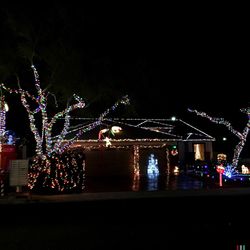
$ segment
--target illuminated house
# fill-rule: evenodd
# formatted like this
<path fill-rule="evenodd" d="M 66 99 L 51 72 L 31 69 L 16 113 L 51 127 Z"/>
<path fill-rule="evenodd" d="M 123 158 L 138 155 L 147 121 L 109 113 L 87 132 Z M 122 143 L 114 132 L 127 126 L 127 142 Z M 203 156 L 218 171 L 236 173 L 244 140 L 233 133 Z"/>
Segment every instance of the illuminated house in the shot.
<path fill-rule="evenodd" d="M 169 119 L 130 119 L 112 118 L 112 119 L 103 119 L 100 125 L 84 133 L 71 147 L 80 147 L 84 148 L 86 160 L 86 175 L 93 176 L 121 176 L 135 174 L 145 175 L 150 171 L 162 173 L 174 173 L 178 168 L 183 169 L 189 164 L 191 164 L 196 160 L 208 161 L 212 159 L 212 143 L 215 139 L 209 135 L 186 122 L 180 119 L 173 120 Z M 79 119 L 83 123 L 77 125 L 67 134 L 66 141 L 74 137 L 79 129 L 83 129 L 90 124 L 94 123 L 96 119 L 87 118 Z M 157 163 L 157 169 L 149 170 L 148 166 L 153 167 L 149 162 L 153 158 Z"/>

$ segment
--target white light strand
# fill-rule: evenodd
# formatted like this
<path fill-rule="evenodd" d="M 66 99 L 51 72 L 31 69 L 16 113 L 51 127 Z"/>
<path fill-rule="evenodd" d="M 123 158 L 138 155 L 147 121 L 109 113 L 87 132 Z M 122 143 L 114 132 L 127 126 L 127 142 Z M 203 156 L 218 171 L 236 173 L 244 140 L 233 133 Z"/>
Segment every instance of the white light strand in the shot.
<path fill-rule="evenodd" d="M 30 128 L 34 136 L 36 143 L 36 154 L 40 156 L 44 155 L 43 154 L 42 145 L 42 140 L 38 130 L 35 124 L 35 120 L 34 113 L 31 112 L 29 104 L 28 104 L 24 93 L 22 93 L 21 96 L 21 100 L 22 104 L 25 108 L 27 112 L 30 124 Z"/>
<path fill-rule="evenodd" d="M 245 108 L 247 109 L 241 109 L 242 112 L 247 113 L 248 117 L 248 122 L 242 133 L 241 133 L 233 128 L 230 122 L 227 121 L 222 118 L 214 118 L 208 115 L 204 112 L 200 112 L 196 110 L 188 109 L 189 112 L 193 112 L 200 116 L 204 117 L 208 119 L 212 122 L 214 123 L 221 124 L 227 127 L 228 130 L 240 139 L 240 141 L 236 146 L 234 150 L 234 153 L 232 163 L 233 168 L 237 169 L 236 168 L 238 164 L 240 155 L 246 142 L 249 131 L 250 125 L 250 108 Z"/>
<path fill-rule="evenodd" d="M 57 153 L 62 153 L 76 140 L 85 132 L 90 130 L 99 125 L 104 118 L 120 104 L 128 104 L 129 100 L 127 96 L 122 97 L 122 99 L 116 102 L 112 107 L 108 109 L 100 115 L 97 121 L 78 131 L 76 136 L 66 144 L 63 144 L 63 141 L 68 132 L 70 124 L 70 112 L 76 109 L 85 107 L 85 103 L 79 96 L 74 94 L 74 98 L 77 103 L 70 106 L 55 115 L 49 120 L 47 113 L 47 101 L 48 93 L 42 89 L 40 84 L 39 75 L 34 65 L 31 65 L 35 80 L 35 86 L 38 95 L 36 97 L 23 90 L 20 86 L 18 90 L 8 88 L 1 84 L 0 86 L 2 92 L 2 89 L 10 93 L 20 94 L 21 98 L 21 102 L 25 109 L 28 115 L 30 128 L 34 136 L 36 144 L 36 153 L 29 178 L 29 188 L 33 188 L 41 173 L 46 173 L 44 184 L 48 185 L 52 188 L 57 186 L 59 190 L 62 190 L 62 184 L 59 183 L 59 179 L 58 172 L 55 172 L 55 177 L 51 180 L 52 163 L 56 165 L 59 170 L 63 167 L 61 160 L 57 157 L 55 162 L 54 158 Z M 58 119 L 65 116 L 65 120 L 63 128 L 60 134 L 58 135 L 56 140 L 52 140 L 52 128 Z M 41 112 L 42 118 L 42 125 L 39 134 L 39 130 L 36 124 L 35 114 Z M 5 110 L 1 108 L 0 126 L 3 128 L 0 132 L 3 133 L 5 122 Z M 31 98 L 38 106 L 32 111 L 26 98 Z M 74 183 L 74 186 L 77 185 L 71 177 L 64 184 Z"/>
<path fill-rule="evenodd" d="M 139 165 L 140 167 L 139 160 L 140 160 L 139 155 L 139 146 L 137 145 L 135 145 L 133 146 L 134 152 L 133 162 L 134 160 L 133 164 L 134 162 L 133 166 L 134 170 L 133 168 L 134 171 L 133 172 L 135 176 L 140 176 L 140 169 Z"/>
<path fill-rule="evenodd" d="M 2 83 L 0 87 L 9 93 L 21 94 L 21 101 L 27 112 L 30 124 L 30 128 L 34 136 L 36 143 L 36 155 L 44 158 L 45 160 L 46 155 L 51 155 L 53 152 L 58 151 L 58 147 L 60 147 L 62 142 L 66 135 L 70 125 L 70 118 L 69 113 L 74 110 L 78 108 L 84 108 L 85 104 L 82 99 L 78 96 L 74 94 L 74 98 L 78 103 L 74 104 L 70 106 L 66 109 L 61 112 L 57 113 L 54 117 L 52 117 L 50 123 L 47 114 L 47 98 L 48 94 L 41 88 L 40 84 L 39 75 L 34 65 L 30 67 L 32 68 L 35 80 L 35 85 L 38 95 L 37 97 L 24 90 L 20 88 L 16 90 L 17 89 L 12 89 L 8 88 Z M 54 146 L 51 144 L 53 143 L 52 138 L 52 128 L 55 123 L 59 117 L 62 117 L 65 116 L 65 121 L 64 126 L 61 133 L 58 137 L 56 142 Z M 41 112 L 42 116 L 42 123 L 41 134 L 36 125 L 36 120 L 34 114 Z M 31 100 L 35 101 L 38 106 L 35 110 L 32 111 L 29 104 L 28 105 L 27 97 L 31 98 Z M 43 142 L 45 146 L 43 149 Z"/>
<path fill-rule="evenodd" d="M 139 129 L 138 128 L 153 132 L 154 132 L 167 135 L 175 137 L 180 140 L 181 140 L 181 136 L 166 132 L 165 132 L 161 130 L 157 130 L 159 131 L 154 130 L 154 127 L 141 127 L 137 125 L 134 125 L 127 123 L 119 121 L 115 121 L 114 119 L 105 119 L 111 122 L 115 122 L 119 124 L 124 125 L 135 128 Z"/>
<path fill-rule="evenodd" d="M 88 131 L 93 129 L 99 125 L 100 125 L 103 120 L 109 113 L 117 108 L 119 104 L 123 104 L 125 105 L 129 104 L 129 99 L 127 95 L 120 98 L 122 99 L 118 101 L 110 108 L 109 108 L 102 113 L 97 120 L 89 125 L 88 125 L 82 129 L 80 129 L 76 135 L 66 143 L 59 149 L 58 147 L 59 153 L 65 152 L 64 151 L 67 149 L 84 133 Z"/>
<path fill-rule="evenodd" d="M 4 140 L 4 136 L 6 128 L 6 117 L 5 102 L 3 94 L 1 97 L 0 104 L 0 144 L 2 144 Z"/>

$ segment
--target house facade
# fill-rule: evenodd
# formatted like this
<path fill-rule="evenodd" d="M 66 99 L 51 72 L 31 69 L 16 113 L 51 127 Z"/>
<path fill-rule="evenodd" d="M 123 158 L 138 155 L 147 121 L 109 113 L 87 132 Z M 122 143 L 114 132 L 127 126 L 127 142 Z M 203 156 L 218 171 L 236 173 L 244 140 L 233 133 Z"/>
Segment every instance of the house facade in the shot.
<path fill-rule="evenodd" d="M 193 164 L 196 160 L 209 161 L 213 159 L 213 152 L 212 143 L 215 139 L 211 136 L 180 119 L 127 119 L 117 118 L 107 119 L 105 118 L 90 130 L 86 130 L 71 147 L 81 147 L 84 151 L 86 162 L 85 167 L 87 176 L 127 176 L 136 175 L 143 176 L 150 173 L 167 174 L 173 174 L 180 171 L 184 171 L 188 165 Z M 66 143 L 75 136 L 76 132 L 82 129 L 84 131 L 86 127 L 90 127 L 98 120 L 90 118 L 83 118 L 79 124 L 67 134 Z"/>

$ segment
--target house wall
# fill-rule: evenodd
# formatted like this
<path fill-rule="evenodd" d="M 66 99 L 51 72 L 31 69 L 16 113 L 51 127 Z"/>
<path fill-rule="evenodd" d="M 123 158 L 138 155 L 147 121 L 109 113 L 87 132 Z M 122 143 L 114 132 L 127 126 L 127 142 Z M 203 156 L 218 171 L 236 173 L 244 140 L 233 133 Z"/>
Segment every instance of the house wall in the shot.
<path fill-rule="evenodd" d="M 209 158 L 211 161 L 213 158 L 213 149 L 212 142 L 206 142 L 206 151 Z"/>
<path fill-rule="evenodd" d="M 133 150 L 129 148 L 129 149 L 102 148 L 100 149 L 85 150 L 85 154 L 86 162 L 85 161 L 86 176 L 95 177 L 110 176 L 108 177 L 117 176 L 130 176 L 133 172 L 132 163 L 133 165 Z"/>
<path fill-rule="evenodd" d="M 133 176 L 134 170 L 134 154 L 133 147 L 128 148 L 103 148 L 99 149 L 85 150 L 85 155 L 86 163 L 85 161 L 86 176 L 93 177 L 104 177 L 121 176 L 119 177 L 128 176 Z M 150 154 L 154 154 L 155 157 L 158 161 L 158 167 L 161 174 L 166 173 L 167 165 L 167 159 L 166 148 L 139 148 L 139 155 L 140 175 L 147 175 L 147 170 L 149 158 Z"/>
<path fill-rule="evenodd" d="M 184 170 L 185 168 L 185 161 L 186 161 L 185 157 L 185 153 L 186 149 L 185 144 L 184 142 L 178 142 L 178 148 L 177 146 L 178 150 L 179 164 L 180 169 Z"/>
<path fill-rule="evenodd" d="M 212 142 L 210 141 L 207 142 L 203 141 L 193 141 L 191 142 L 187 142 L 186 147 L 185 161 L 188 163 L 194 161 L 194 147 L 193 149 L 194 144 L 204 144 L 205 146 L 205 160 L 209 161 L 213 159 L 213 151 Z"/>
<path fill-rule="evenodd" d="M 112 148 L 108 148 L 104 146 L 84 150 L 86 161 L 86 176 L 93 177 L 109 177 L 118 176 L 123 177 L 130 176 L 130 177 L 134 175 L 134 144 L 126 145 L 122 148 L 118 145 Z M 188 165 L 192 165 L 194 161 L 194 154 L 193 145 L 196 143 L 203 143 L 205 146 L 205 154 L 206 160 L 211 160 L 213 155 L 212 148 L 212 142 L 195 141 L 189 142 L 185 141 L 183 142 L 178 142 L 177 146 L 178 152 L 178 156 L 172 156 L 171 154 L 167 155 L 167 149 L 170 145 L 159 147 L 159 145 L 144 145 L 141 147 L 139 147 L 139 168 L 141 176 L 147 176 L 147 171 L 148 163 L 150 154 L 154 154 L 155 157 L 158 161 L 159 174 L 165 174 L 169 166 L 169 170 L 171 174 L 175 166 L 179 166 L 180 170 L 184 170 Z"/>

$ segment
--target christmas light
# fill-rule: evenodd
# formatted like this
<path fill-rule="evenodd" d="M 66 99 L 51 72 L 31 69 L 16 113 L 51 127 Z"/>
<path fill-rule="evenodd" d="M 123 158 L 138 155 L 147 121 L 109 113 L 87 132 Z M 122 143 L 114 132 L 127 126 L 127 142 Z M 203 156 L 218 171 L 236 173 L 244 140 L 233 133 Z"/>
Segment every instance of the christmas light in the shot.
<path fill-rule="evenodd" d="M 105 146 L 107 147 L 111 145 L 110 139 L 111 140 L 109 137 L 105 137 L 103 140 L 105 141 Z"/>
<path fill-rule="evenodd" d="M 227 164 L 225 167 L 223 175 L 224 175 L 229 178 L 231 178 L 237 175 L 238 173 L 239 172 L 235 170 L 237 169 L 233 166 L 231 165 L 233 164 Z"/>
<path fill-rule="evenodd" d="M 99 132 L 98 136 L 98 140 L 101 140 L 103 137 L 105 133 L 109 131 L 109 129 L 101 129 Z"/>
<path fill-rule="evenodd" d="M 159 119 L 137 118 L 106 118 L 101 121 L 105 121 L 118 124 L 122 126 L 120 127 L 126 126 L 143 129 L 156 132 L 174 137 L 180 141 L 183 141 L 184 139 L 183 136 L 178 135 L 174 133 L 174 131 L 175 125 L 165 123 L 168 122 L 174 122 L 169 119 Z M 215 139 L 211 136 L 207 134 L 195 127 L 184 121 L 180 119 L 175 119 L 174 124 L 177 120 L 180 124 L 183 124 L 193 130 L 195 130 L 199 133 L 188 133 L 188 137 L 184 140 L 194 141 L 214 141 Z M 97 118 L 91 118 L 87 117 L 87 118 L 72 117 L 69 119 L 74 120 L 92 121 L 96 121 L 99 119 Z M 192 135 L 195 135 L 200 136 L 201 134 L 205 136 L 207 138 L 198 138 L 192 139 L 188 138 Z M 143 126 L 143 124 L 149 122 L 151 122 L 161 126 Z M 68 132 L 70 133 L 79 129 L 77 128 L 73 129 Z M 136 124 L 127 123 L 131 121 L 134 122 L 138 122 L 140 123 Z M 79 127 L 79 124 L 75 126 Z M 58 118 L 61 119 L 65 119 L 63 118 Z M 85 124 L 83 127 L 86 126 Z"/>
<path fill-rule="evenodd" d="M 112 126 L 111 128 L 111 132 L 115 134 L 120 132 L 122 129 L 121 127 L 117 126 Z"/>
<path fill-rule="evenodd" d="M 218 165 L 216 169 L 216 170 L 219 174 L 219 185 L 221 188 L 222 184 L 222 175 L 225 171 L 225 167 L 222 165 Z"/>
<path fill-rule="evenodd" d="M 0 101 L 0 143 L 1 145 L 4 141 L 4 137 L 6 128 L 6 115 L 5 102 L 4 97 L 2 94 Z"/>
<path fill-rule="evenodd" d="M 160 175 L 159 174 L 158 160 L 156 159 L 154 154 L 150 154 L 148 161 L 147 172 L 149 178 L 154 178 Z"/>
<path fill-rule="evenodd" d="M 77 181 L 73 179 L 74 174 L 75 158 L 65 162 L 64 155 L 69 148 L 83 133 L 92 129 L 99 125 L 104 118 L 120 104 L 128 104 L 129 102 L 128 96 L 124 96 L 111 107 L 101 114 L 98 120 L 87 126 L 78 130 L 77 135 L 65 144 L 65 137 L 68 133 L 70 126 L 70 112 L 76 109 L 81 109 L 85 107 L 85 104 L 82 98 L 75 94 L 73 95 L 75 103 L 69 106 L 62 111 L 57 113 L 51 118 L 48 117 L 47 109 L 48 97 L 50 93 L 42 89 L 40 82 L 39 75 L 34 65 L 31 66 L 33 72 L 37 96 L 31 94 L 27 91 L 23 90 L 18 81 L 19 89 L 12 89 L 7 87 L 3 84 L 0 85 L 1 91 L 4 90 L 11 94 L 20 94 L 21 102 L 28 115 L 31 132 L 33 133 L 35 141 L 36 153 L 33 163 L 30 170 L 29 179 L 29 186 L 32 190 L 37 183 L 43 179 L 43 186 L 62 191 L 67 187 L 64 185 L 74 187 L 80 184 Z M 65 119 L 63 128 L 60 134 L 52 137 L 52 129 L 57 120 L 63 118 Z M 5 124 L 5 110 L 2 104 L 5 103 L 1 101 L 0 120 L 0 135 L 4 134 Z M 41 126 L 38 125 L 39 118 L 34 115 L 40 113 L 42 118 L 41 121 Z M 30 100 L 34 102 L 36 108 L 31 108 Z M 66 172 L 65 168 L 69 168 Z"/>
<path fill-rule="evenodd" d="M 101 124 L 101 123 L 108 114 L 112 111 L 116 109 L 119 104 L 123 104 L 125 105 L 129 104 L 129 99 L 127 95 L 125 95 L 110 108 L 109 108 L 102 113 L 96 121 L 80 129 L 78 129 L 78 133 L 71 139 L 66 142 L 59 150 L 62 152 L 66 150 L 68 148 L 84 133 L 95 128 L 96 127 Z M 62 143 L 64 141 L 61 141 L 61 145 Z M 69 133 L 71 132 L 73 131 L 69 131 Z"/>
<path fill-rule="evenodd" d="M 109 133 L 113 135 L 113 136 L 118 133 L 122 130 L 121 127 L 116 126 L 112 126 L 111 129 L 105 128 L 107 129 L 101 129 L 98 134 L 98 140 L 102 140 L 106 142 L 106 147 L 110 146 L 112 143 L 111 144 L 111 139 L 108 134 Z"/>
<path fill-rule="evenodd" d="M 140 159 L 139 156 L 139 146 L 137 145 L 135 145 L 133 146 L 134 150 L 133 164 L 134 166 L 134 175 L 136 176 L 140 176 L 139 160 Z"/>
<path fill-rule="evenodd" d="M 29 180 L 28 187 L 36 192 L 44 192 L 48 191 L 49 193 L 54 192 L 56 193 L 61 192 L 71 192 L 75 191 L 79 192 L 84 189 L 85 173 L 85 160 L 84 153 L 82 148 L 75 148 L 67 151 L 60 155 L 53 154 L 53 155 L 47 158 L 43 159 L 40 157 L 36 156 L 30 169 L 29 174 Z"/>
<path fill-rule="evenodd" d="M 48 92 L 42 89 L 40 84 L 39 75 L 34 65 L 30 66 L 32 68 L 35 80 L 35 87 L 37 91 L 37 97 L 24 90 L 19 87 L 19 89 L 12 89 L 8 88 L 3 84 L 1 84 L 1 89 L 5 90 L 10 93 L 20 94 L 22 104 L 25 108 L 27 112 L 30 124 L 30 129 L 34 136 L 36 144 L 36 155 L 45 159 L 46 155 L 50 155 L 54 152 L 58 152 L 58 147 L 60 147 L 61 143 L 65 136 L 69 127 L 69 113 L 74 110 L 78 108 L 83 108 L 85 105 L 84 101 L 78 96 L 76 95 L 73 96 L 77 103 L 70 106 L 63 111 L 58 113 L 53 117 L 49 120 L 47 113 L 47 102 Z M 64 116 L 65 116 L 65 120 L 64 127 L 56 141 L 54 145 L 52 145 L 52 128 L 58 118 Z M 35 114 L 39 113 L 41 111 L 42 119 L 42 126 L 41 131 L 39 131 L 36 122 Z M 33 110 L 31 110 L 30 105 L 27 100 L 27 97 L 36 103 L 37 107 Z M 45 147 L 42 146 L 45 145 Z"/>
<path fill-rule="evenodd" d="M 234 150 L 234 153 L 232 162 L 233 168 L 235 168 L 236 169 L 238 164 L 240 155 L 246 142 L 250 127 L 250 108 L 245 108 L 247 109 L 241 109 L 241 112 L 246 113 L 248 116 L 248 121 L 246 127 L 244 128 L 242 133 L 234 129 L 229 121 L 224 120 L 224 118 L 215 118 L 208 115 L 204 112 L 200 112 L 196 110 L 188 109 L 189 112 L 193 112 L 200 116 L 204 117 L 208 119 L 212 122 L 217 124 L 221 124 L 227 127 L 228 130 L 240 139 L 239 143 L 236 146 Z"/>
<path fill-rule="evenodd" d="M 248 166 L 247 168 L 244 164 L 243 166 L 242 164 L 241 169 L 242 174 L 249 174 L 249 171 Z"/>

